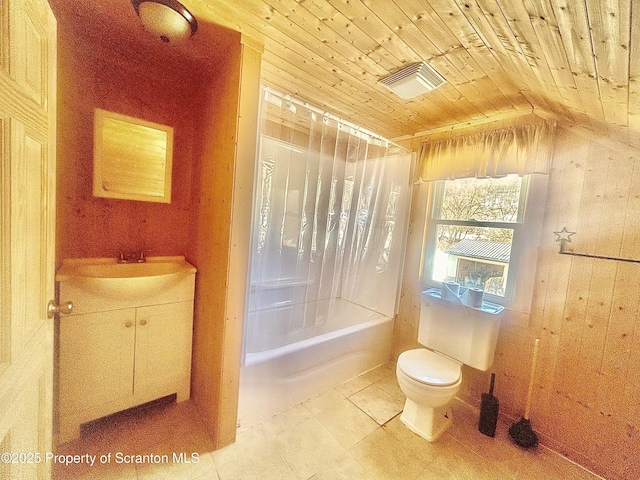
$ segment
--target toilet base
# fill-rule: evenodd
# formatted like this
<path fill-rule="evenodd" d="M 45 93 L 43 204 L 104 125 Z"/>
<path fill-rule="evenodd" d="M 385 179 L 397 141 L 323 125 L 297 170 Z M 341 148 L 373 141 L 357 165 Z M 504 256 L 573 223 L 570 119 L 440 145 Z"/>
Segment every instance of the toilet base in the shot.
<path fill-rule="evenodd" d="M 400 419 L 405 426 L 418 435 L 430 442 L 434 442 L 452 425 L 453 417 L 449 403 L 439 407 L 431 407 L 421 406 L 407 397 L 402 414 Z"/>

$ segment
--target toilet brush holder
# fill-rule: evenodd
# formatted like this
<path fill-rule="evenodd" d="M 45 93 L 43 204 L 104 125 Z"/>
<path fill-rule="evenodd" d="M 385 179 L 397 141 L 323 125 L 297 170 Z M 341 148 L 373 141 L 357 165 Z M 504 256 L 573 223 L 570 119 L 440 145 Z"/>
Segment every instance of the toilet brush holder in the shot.
<path fill-rule="evenodd" d="M 495 373 L 492 373 L 489 393 L 484 393 L 482 394 L 480 415 L 478 428 L 480 432 L 494 438 L 498 419 L 499 405 L 499 401 L 493 394 L 495 379 Z"/>

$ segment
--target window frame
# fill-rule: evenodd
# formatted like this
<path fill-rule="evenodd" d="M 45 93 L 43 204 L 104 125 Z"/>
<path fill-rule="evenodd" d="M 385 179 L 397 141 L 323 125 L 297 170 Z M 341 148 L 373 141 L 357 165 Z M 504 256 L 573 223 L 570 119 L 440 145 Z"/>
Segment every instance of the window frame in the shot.
<path fill-rule="evenodd" d="M 429 196 L 429 204 L 427 209 L 420 277 L 422 286 L 428 288 L 440 288 L 442 283 L 431 279 L 434 256 L 436 249 L 436 233 L 439 225 L 455 225 L 491 228 L 504 228 L 513 230 L 509 263 L 504 297 L 485 293 L 485 300 L 501 305 L 506 308 L 529 313 L 532 299 L 538 248 L 540 240 L 548 180 L 548 175 L 540 174 L 530 174 L 522 176 L 518 216 L 516 222 L 501 222 L 466 220 L 451 220 L 438 218 L 444 195 L 445 180 L 431 182 Z M 531 272 L 531 274 L 522 274 L 522 272 Z"/>

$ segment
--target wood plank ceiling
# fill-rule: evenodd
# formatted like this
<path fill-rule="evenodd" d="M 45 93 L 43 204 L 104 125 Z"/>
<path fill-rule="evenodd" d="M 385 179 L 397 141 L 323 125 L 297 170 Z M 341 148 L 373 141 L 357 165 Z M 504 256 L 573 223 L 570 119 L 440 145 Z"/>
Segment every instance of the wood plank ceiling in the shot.
<path fill-rule="evenodd" d="M 263 83 L 328 110 L 385 136 L 398 137 L 449 125 L 478 122 L 533 111 L 610 134 L 622 140 L 637 143 L 640 135 L 640 0 L 240 0 L 182 0 L 200 21 L 211 21 L 242 32 L 264 44 Z M 438 89 L 408 101 L 394 94 L 378 83 L 380 79 L 407 65 L 426 59 L 448 82 Z"/>
<path fill-rule="evenodd" d="M 206 49 L 210 58 L 223 54 L 206 35 L 213 30 L 205 23 L 214 23 L 240 32 L 264 45 L 262 83 L 390 138 L 406 137 L 452 125 L 475 124 L 531 112 L 604 134 L 640 148 L 640 0 L 182 0 L 202 26 L 191 42 L 174 48 L 175 56 L 188 54 L 190 48 L 197 57 Z M 406 101 L 377 82 L 401 68 L 424 59 L 448 80 L 441 88 Z M 84 25 L 91 21 L 80 13 L 91 12 L 135 35 L 142 30 L 129 0 L 71 0 L 55 4 L 69 5 L 71 15 Z"/>

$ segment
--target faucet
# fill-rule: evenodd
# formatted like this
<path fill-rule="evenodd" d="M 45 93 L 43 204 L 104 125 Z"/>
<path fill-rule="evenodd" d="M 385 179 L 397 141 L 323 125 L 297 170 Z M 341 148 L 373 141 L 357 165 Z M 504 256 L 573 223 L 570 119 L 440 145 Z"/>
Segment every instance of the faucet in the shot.
<path fill-rule="evenodd" d="M 144 251 L 134 251 L 126 254 L 121 250 L 117 258 L 117 263 L 142 263 L 146 262 L 146 259 Z"/>

